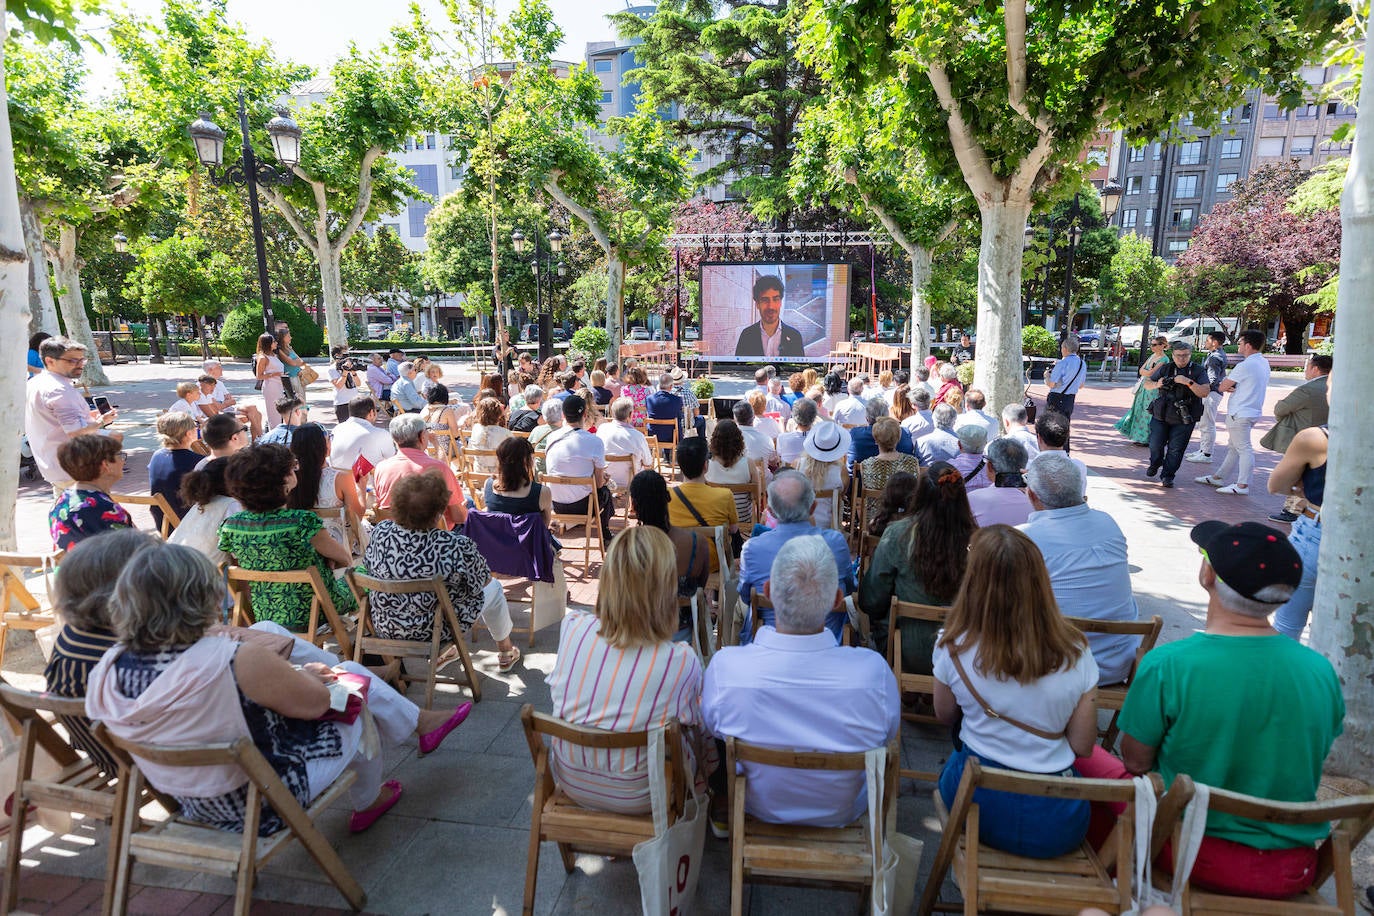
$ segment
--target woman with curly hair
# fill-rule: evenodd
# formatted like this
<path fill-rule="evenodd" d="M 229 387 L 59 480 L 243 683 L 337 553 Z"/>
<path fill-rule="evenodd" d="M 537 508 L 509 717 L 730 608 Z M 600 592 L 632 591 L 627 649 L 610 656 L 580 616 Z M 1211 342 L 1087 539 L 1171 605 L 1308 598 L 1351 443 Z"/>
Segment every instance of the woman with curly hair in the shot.
<path fill-rule="evenodd" d="M 717 422 L 710 438 L 710 450 L 711 458 L 706 474 L 706 482 L 713 484 L 732 484 L 745 483 L 758 484 L 753 464 L 747 460 L 745 442 L 738 426 L 733 419 L 724 419 Z M 747 533 L 752 531 L 752 499 L 746 494 L 735 494 L 734 498 L 742 530 Z"/>
<path fill-rule="evenodd" d="M 246 511 L 227 517 L 220 529 L 218 548 L 233 557 L 238 566 L 255 571 L 290 571 L 314 566 L 321 574 L 332 601 L 340 614 L 354 611 L 357 603 L 343 582 L 335 578 L 332 566 L 347 566 L 353 561 L 349 550 L 332 537 L 315 512 L 287 507 L 288 497 L 297 484 L 298 463 L 287 447 L 270 444 L 248 447 L 229 457 L 225 480 L 230 495 L 241 503 Z M 309 585 L 297 583 L 255 582 L 250 584 L 250 600 L 257 620 L 270 620 L 294 632 L 301 632 L 308 628 L 313 594 Z"/>
<path fill-rule="evenodd" d="M 544 361 L 540 368 L 537 384 L 546 391 L 556 387 L 562 387 L 556 385 L 556 376 L 561 370 L 561 363 L 559 357 L 553 356 Z"/>
<path fill-rule="evenodd" d="M 490 395 L 498 400 L 504 408 L 508 400 L 504 386 L 504 380 L 500 374 L 492 373 L 484 376 L 479 391 L 475 396 L 474 400 Z"/>
<path fill-rule="evenodd" d="M 496 397 L 484 397 L 474 405 L 474 419 L 471 436 L 467 444 L 468 448 L 482 450 L 496 450 L 503 441 L 510 436 L 510 431 L 506 428 L 507 418 L 506 409 Z M 496 461 L 494 457 L 481 456 L 475 460 L 475 468 L 490 473 L 496 470 Z"/>
<path fill-rule="evenodd" d="M 645 406 L 645 400 L 652 391 L 649 386 L 649 379 L 644 369 L 638 366 L 632 366 L 625 371 L 626 381 L 622 388 L 621 396 L 629 397 L 634 404 L 634 410 L 631 417 L 631 424 L 639 427 L 645 426 L 647 421 L 647 412 Z"/>
<path fill-rule="evenodd" d="M 871 632 L 877 646 L 885 653 L 891 599 L 938 606 L 950 606 L 959 590 L 968 559 L 968 544 L 976 526 L 964 487 L 962 475 L 949 463 L 938 460 L 919 473 L 911 516 L 891 524 L 884 532 L 860 588 L 858 606 L 870 616 Z M 940 625 L 930 622 L 909 620 L 901 623 L 903 672 L 930 675 L 932 652 Z"/>

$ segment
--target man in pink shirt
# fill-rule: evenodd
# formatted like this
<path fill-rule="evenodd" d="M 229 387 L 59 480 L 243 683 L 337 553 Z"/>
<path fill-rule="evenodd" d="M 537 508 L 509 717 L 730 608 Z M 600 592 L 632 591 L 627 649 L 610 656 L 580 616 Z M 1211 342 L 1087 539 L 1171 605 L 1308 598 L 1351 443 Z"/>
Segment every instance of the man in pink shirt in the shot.
<path fill-rule="evenodd" d="M 992 440 L 985 449 L 985 472 L 992 485 L 968 491 L 969 504 L 979 527 L 995 524 L 1020 525 L 1026 523 L 1033 508 L 1025 489 L 1026 484 L 1022 475 L 1028 462 L 1026 448 L 1010 435 Z"/>
<path fill-rule="evenodd" d="M 404 476 L 422 473 L 436 468 L 445 480 L 450 490 L 450 499 L 444 516 L 450 528 L 461 524 L 466 520 L 467 510 L 462 490 L 450 466 L 446 462 L 426 455 L 425 448 L 428 433 L 425 422 L 418 414 L 403 414 L 390 421 L 389 430 L 397 448 L 397 454 L 379 463 L 374 470 L 374 484 L 378 510 L 391 510 L 390 500 L 392 487 Z"/>
<path fill-rule="evenodd" d="M 106 434 L 122 443 L 122 433 L 104 433 L 104 429 L 119 415 L 112 409 L 102 414 L 93 411 L 72 382 L 80 377 L 87 360 L 85 346 L 65 337 L 51 337 L 42 342 L 39 350 L 45 369 L 28 380 L 26 390 L 25 430 L 39 471 L 54 488 L 54 493 L 59 494 L 73 483 L 57 461 L 57 448 L 71 437 L 87 434 Z"/>

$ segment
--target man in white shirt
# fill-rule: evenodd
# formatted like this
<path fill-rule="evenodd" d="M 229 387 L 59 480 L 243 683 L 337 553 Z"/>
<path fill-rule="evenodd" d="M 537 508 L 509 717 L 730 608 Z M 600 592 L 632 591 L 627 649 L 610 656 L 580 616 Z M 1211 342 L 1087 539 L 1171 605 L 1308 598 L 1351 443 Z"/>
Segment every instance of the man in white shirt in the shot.
<path fill-rule="evenodd" d="M 1101 620 L 1137 621 L 1138 609 L 1133 595 L 1125 535 L 1110 514 L 1088 507 L 1083 498 L 1082 480 L 1072 460 L 1060 452 L 1046 452 L 1031 461 L 1027 473 L 1027 494 L 1035 510 L 1019 529 L 1035 542 L 1043 556 L 1056 601 L 1063 615 Z M 1101 684 L 1120 683 L 1129 673 L 1140 638 L 1130 635 L 1088 634 L 1088 642 L 1099 670 Z"/>
<path fill-rule="evenodd" d="M 838 646 L 823 626 L 827 614 L 841 598 L 835 561 L 829 545 L 820 536 L 808 535 L 789 539 L 774 559 L 764 591 L 775 607 L 775 628 L 762 628 L 750 645 L 720 649 L 705 672 L 702 700 L 703 722 L 712 735 L 778 748 L 832 752 L 858 752 L 886 745 L 897 733 L 901 701 L 894 674 L 880 655 L 861 648 Z M 834 827 L 851 823 L 865 814 L 867 803 L 864 773 L 788 770 L 745 764 L 748 781 L 746 812 L 764 822 Z"/>
<path fill-rule="evenodd" d="M 935 429 L 933 415 L 930 406 L 932 395 L 923 388 L 910 388 L 909 395 L 914 412 L 901 421 L 900 425 L 908 434 L 914 443 Z"/>
<path fill-rule="evenodd" d="M 1265 341 L 1264 333 L 1256 329 L 1248 329 L 1238 334 L 1238 352 L 1242 360 L 1218 386 L 1220 392 L 1229 394 L 1226 412 L 1228 444 L 1222 463 L 1215 473 L 1197 478 L 1196 482 L 1215 487 L 1219 493 L 1234 495 L 1249 495 L 1254 462 L 1252 429 L 1263 412 L 1265 394 L 1270 377 L 1270 366 L 1262 353 Z M 1225 485 L 1233 469 L 1238 475 L 1234 483 Z"/>
<path fill-rule="evenodd" d="M 850 379 L 847 386 L 849 396 L 838 402 L 831 410 L 831 418 L 843 427 L 850 428 L 866 424 L 865 403 L 864 395 L 867 379 L 866 375 L 860 374 Z"/>
<path fill-rule="evenodd" d="M 628 488 L 631 479 L 637 472 L 653 465 L 653 455 L 645 436 L 630 424 L 635 404 L 630 398 L 621 396 L 612 403 L 610 409 L 612 420 L 601 424 L 598 428 L 596 435 L 604 444 L 604 455 L 608 458 L 618 456 L 631 456 L 634 460 L 630 468 L 619 462 L 607 462 L 608 475 L 619 488 Z"/>
<path fill-rule="evenodd" d="M 58 495 L 73 483 L 57 461 L 57 450 L 62 443 L 78 435 L 99 434 L 112 436 L 122 443 L 122 434 L 104 430 L 119 414 L 113 409 L 101 414 L 93 410 L 72 383 L 82 375 L 87 358 L 84 346 L 65 337 L 51 337 L 40 343 L 39 352 L 45 369 L 28 380 L 26 387 L 25 431 L 39 471 Z"/>
<path fill-rule="evenodd" d="M 818 416 L 818 407 L 813 399 L 803 398 L 798 401 L 793 409 L 791 423 L 793 430 L 780 434 L 777 440 L 775 449 L 783 463 L 793 465 L 802 455 L 805 438 Z"/>
<path fill-rule="evenodd" d="M 348 405 L 359 390 L 358 373 L 352 371 L 344 372 L 339 367 L 340 361 L 348 357 L 348 347 L 343 345 L 336 345 L 330 348 L 331 363 L 327 371 L 327 377 L 333 389 L 333 400 L 337 423 L 346 422 L 350 415 Z"/>
<path fill-rule="evenodd" d="M 792 409 L 782 397 L 783 391 L 783 384 L 781 379 L 775 377 L 769 379 L 766 400 L 767 410 L 771 413 L 778 413 L 783 422 L 790 418 Z"/>
<path fill-rule="evenodd" d="M 601 439 L 582 428 L 587 407 L 584 398 L 575 396 L 562 399 L 564 428 L 549 437 L 545 449 L 545 465 L 549 476 L 592 478 L 595 486 L 595 497 L 599 503 L 603 543 L 609 544 L 611 537 L 609 524 L 615 510 L 606 472 L 605 446 Z M 581 515 L 588 510 L 587 500 L 593 496 L 592 487 L 585 485 L 549 484 L 554 510 L 560 514 Z"/>
<path fill-rule="evenodd" d="M 755 418 L 753 409 L 745 400 L 739 400 L 732 409 L 733 417 L 740 430 L 745 442 L 747 461 L 763 461 L 768 471 L 774 471 L 781 465 L 781 461 L 771 439 L 754 425 Z"/>
<path fill-rule="evenodd" d="M 202 363 L 203 374 L 199 380 L 202 396 L 196 403 L 208 417 L 221 412 L 227 412 L 239 415 L 247 422 L 254 440 L 262 434 L 262 413 L 255 405 L 239 405 L 222 381 L 223 371 L 222 365 L 218 360 L 212 359 Z M 213 387 L 207 385 L 207 376 Z"/>
<path fill-rule="evenodd" d="M 986 395 L 978 388 L 969 388 L 965 394 L 964 402 L 966 410 L 958 415 L 955 426 L 956 430 L 968 425 L 979 425 L 985 429 L 987 441 L 995 439 L 999 433 L 999 420 L 985 411 L 986 405 Z"/>
<path fill-rule="evenodd" d="M 378 410 L 376 401 L 369 394 L 357 394 L 348 402 L 349 418 L 333 429 L 329 461 L 331 466 L 339 470 L 352 472 L 360 457 L 364 459 L 369 470 L 396 454 L 396 446 L 388 431 L 375 426 Z"/>
<path fill-rule="evenodd" d="M 1001 412 L 1002 422 L 1005 428 L 1005 435 L 1015 440 L 1022 445 L 1026 452 L 1026 463 L 1034 459 L 1039 453 L 1038 442 L 1035 431 L 1029 428 L 1027 411 L 1023 403 L 1014 403 L 1004 406 Z"/>
<path fill-rule="evenodd" d="M 915 381 L 911 382 L 910 387 L 912 391 L 913 399 L 917 390 L 921 390 L 925 391 L 930 399 L 934 399 L 936 392 L 936 388 L 929 383 L 930 373 L 930 368 L 924 365 L 914 367 Z"/>
<path fill-rule="evenodd" d="M 954 433 L 954 424 L 957 418 L 957 414 L 953 407 L 946 403 L 940 403 L 932 412 L 934 429 L 916 441 L 916 453 L 921 467 L 927 467 L 937 461 L 953 461 L 960 451 L 960 441 Z"/>

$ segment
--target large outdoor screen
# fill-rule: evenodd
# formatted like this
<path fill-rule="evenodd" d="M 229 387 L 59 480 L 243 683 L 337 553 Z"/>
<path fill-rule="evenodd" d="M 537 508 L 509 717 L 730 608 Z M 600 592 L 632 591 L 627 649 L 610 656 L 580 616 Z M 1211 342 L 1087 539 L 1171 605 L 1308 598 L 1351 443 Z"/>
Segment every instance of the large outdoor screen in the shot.
<path fill-rule="evenodd" d="M 704 358 L 719 362 L 823 362 L 837 343 L 847 340 L 850 265 L 835 263 L 707 263 L 701 265 L 702 338 L 697 350 Z"/>

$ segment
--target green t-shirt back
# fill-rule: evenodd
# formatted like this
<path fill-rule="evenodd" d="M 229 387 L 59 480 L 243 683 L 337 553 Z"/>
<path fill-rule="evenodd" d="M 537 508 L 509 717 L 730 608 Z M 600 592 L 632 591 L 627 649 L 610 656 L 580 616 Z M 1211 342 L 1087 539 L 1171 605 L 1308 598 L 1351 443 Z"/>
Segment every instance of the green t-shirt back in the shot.
<path fill-rule="evenodd" d="M 1167 785 L 1181 772 L 1206 785 L 1277 801 L 1307 802 L 1315 799 L 1326 754 L 1340 732 L 1345 710 L 1338 679 L 1330 663 L 1318 653 L 1284 636 L 1230 636 L 1198 633 L 1188 638 L 1160 646 L 1143 657 L 1118 721 L 1122 731 L 1157 750 L 1156 767 Z M 1212 812 L 1208 817 L 1207 834 L 1263 850 L 1315 845 L 1327 835 L 1327 826 L 1269 824 Z"/>

